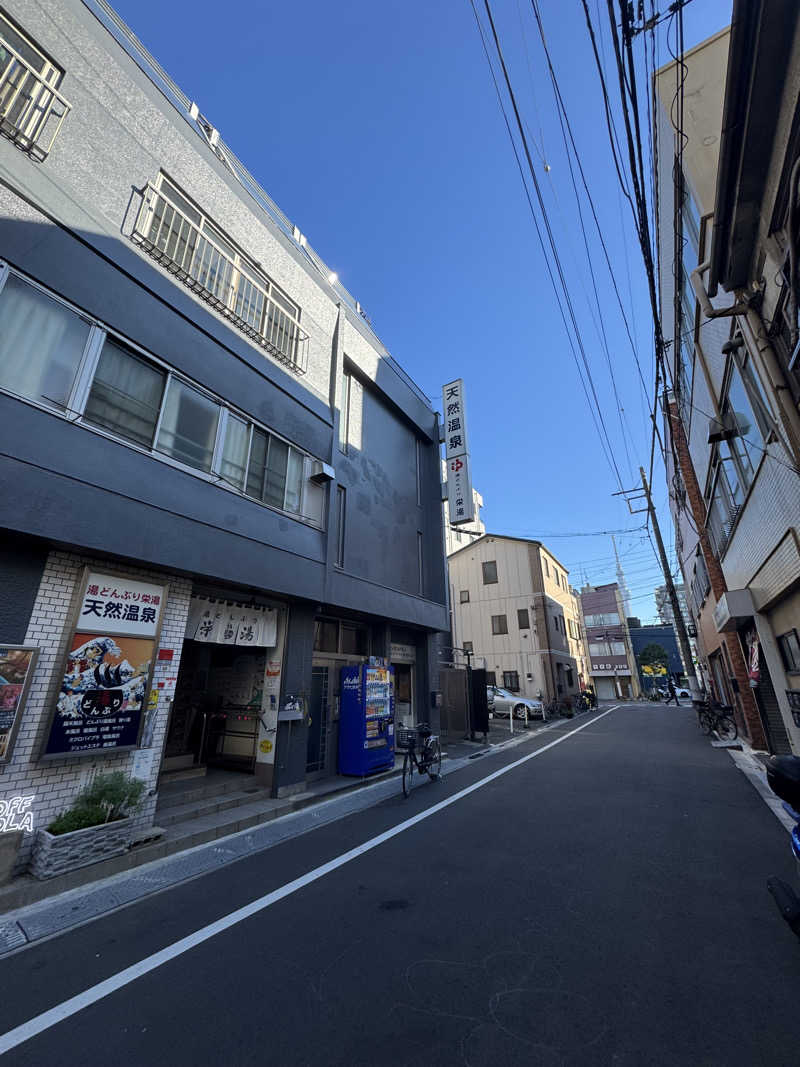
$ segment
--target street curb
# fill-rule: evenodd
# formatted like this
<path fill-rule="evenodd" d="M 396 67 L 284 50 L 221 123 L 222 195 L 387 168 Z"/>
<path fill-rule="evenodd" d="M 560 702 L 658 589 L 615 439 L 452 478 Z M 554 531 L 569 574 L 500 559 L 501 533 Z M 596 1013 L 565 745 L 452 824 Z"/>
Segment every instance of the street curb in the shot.
<path fill-rule="evenodd" d="M 781 824 L 790 834 L 796 824 L 784 809 L 781 801 L 771 790 L 767 782 L 766 771 L 762 762 L 756 757 L 755 752 L 746 742 L 742 742 L 742 751 L 728 750 L 730 757 L 738 768 L 745 776 Z"/>
<path fill-rule="evenodd" d="M 7 913 L 0 925 L 0 959 L 4 959 L 33 945 L 89 923 L 101 917 L 259 853 L 299 836 L 374 806 L 397 795 L 397 776 L 397 771 L 380 781 L 334 795 L 314 805 L 276 817 L 256 826 L 227 835 L 183 851 L 63 892 Z M 534 739 L 560 723 L 556 721 L 547 727 L 492 746 L 482 752 L 445 760 L 442 770 L 443 777 L 471 765 L 476 755 L 487 756 Z"/>

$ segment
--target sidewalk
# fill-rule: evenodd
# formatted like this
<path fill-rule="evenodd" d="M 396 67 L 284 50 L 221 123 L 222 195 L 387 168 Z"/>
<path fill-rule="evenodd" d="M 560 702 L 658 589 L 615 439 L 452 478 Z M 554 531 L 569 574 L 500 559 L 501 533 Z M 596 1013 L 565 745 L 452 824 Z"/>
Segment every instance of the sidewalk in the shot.
<path fill-rule="evenodd" d="M 135 848 L 122 857 L 87 867 L 50 881 L 39 881 L 26 874 L 0 890 L 0 957 L 21 948 L 27 944 L 91 920 L 147 896 L 201 875 L 398 795 L 397 778 L 402 767 L 402 756 L 393 770 L 365 780 L 337 777 L 320 782 L 295 797 L 265 801 L 251 825 L 219 838 L 194 845 L 170 855 L 159 851 L 159 844 Z M 506 720 L 492 720 L 486 739 L 442 738 L 443 776 L 457 771 L 475 759 L 512 744 L 520 744 L 565 721 L 560 718 L 546 723 L 536 722 L 527 730 L 515 721 L 513 735 Z"/>

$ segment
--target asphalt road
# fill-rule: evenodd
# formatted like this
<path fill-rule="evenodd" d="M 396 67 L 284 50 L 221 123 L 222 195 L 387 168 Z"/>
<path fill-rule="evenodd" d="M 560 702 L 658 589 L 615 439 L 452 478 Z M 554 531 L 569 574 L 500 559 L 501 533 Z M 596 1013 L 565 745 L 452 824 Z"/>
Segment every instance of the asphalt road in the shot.
<path fill-rule="evenodd" d="M 702 738 L 690 710 L 649 705 L 622 707 L 599 719 L 583 717 L 420 789 L 406 802 L 401 796 L 22 951 L 0 962 L 0 1029 L 4 1034 L 241 907 L 315 870 L 314 879 L 9 1050 L 0 1061 L 25 1067 L 235 1065 L 450 1065 L 660 1064 L 793 1065 L 800 1062 L 800 948 L 778 917 L 764 886 L 769 873 L 794 880 L 787 834 L 728 756 Z M 462 797 L 462 790 L 588 722 L 583 730 Z M 342 861 L 342 855 L 368 842 L 369 850 Z M 426 816 L 398 832 L 398 826 L 417 814 Z"/>

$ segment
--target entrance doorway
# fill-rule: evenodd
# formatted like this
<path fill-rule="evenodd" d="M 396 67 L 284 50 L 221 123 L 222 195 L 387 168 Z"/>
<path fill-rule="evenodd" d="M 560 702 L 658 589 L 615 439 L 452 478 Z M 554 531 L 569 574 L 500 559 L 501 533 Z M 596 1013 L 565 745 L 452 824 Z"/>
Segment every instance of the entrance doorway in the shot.
<path fill-rule="evenodd" d="M 340 678 L 341 668 L 354 661 L 327 659 L 312 662 L 311 682 L 308 709 L 310 720 L 308 728 L 306 774 L 307 780 L 314 780 L 336 774 L 338 767 L 338 734 L 339 730 Z"/>
<path fill-rule="evenodd" d="M 266 663 L 266 651 L 262 648 L 253 649 L 185 640 L 167 735 L 162 770 L 171 771 L 198 766 L 218 767 L 250 773 L 254 772 Z"/>
<path fill-rule="evenodd" d="M 415 719 L 413 705 L 413 665 L 405 663 L 393 663 L 395 692 L 395 723 L 404 725 L 409 727 L 415 725 Z"/>

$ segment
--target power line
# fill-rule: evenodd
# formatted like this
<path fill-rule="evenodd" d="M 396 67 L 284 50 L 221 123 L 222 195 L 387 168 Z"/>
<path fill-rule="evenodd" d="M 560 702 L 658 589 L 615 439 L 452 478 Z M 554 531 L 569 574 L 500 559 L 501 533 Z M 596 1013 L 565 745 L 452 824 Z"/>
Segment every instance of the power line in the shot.
<path fill-rule="evenodd" d="M 536 173 L 530 153 L 523 123 L 498 36 L 489 0 L 483 0 L 492 33 L 492 35 L 519 133 L 554 261 L 573 328 L 588 382 L 593 396 L 597 415 L 608 446 L 609 457 L 620 488 L 622 479 L 618 468 L 589 365 L 580 330 L 578 326 L 565 276 Z M 470 1 L 475 12 L 474 0 Z"/>
<path fill-rule="evenodd" d="M 600 423 L 604 424 L 595 392 L 596 411 L 592 405 L 587 386 L 582 374 L 559 292 L 546 251 L 540 227 L 533 205 L 524 172 L 495 73 L 489 54 L 482 24 L 478 15 L 474 0 L 470 0 L 486 58 L 501 110 L 520 174 L 524 190 L 547 270 L 565 330 L 570 348 L 593 421 L 606 459 L 621 485 L 621 481 L 607 432 L 604 439 Z M 541 208 L 543 208 L 540 192 L 523 131 L 522 138 Z M 571 316 L 579 347 L 582 344 L 573 311 Z M 546 214 L 543 212 L 552 249 L 554 245 Z M 562 276 L 562 282 L 570 311 L 571 307 Z M 584 351 L 583 358 L 588 370 Z M 519 117 L 517 111 L 517 120 L 519 126 Z M 506 80 L 508 84 L 507 71 Z"/>

